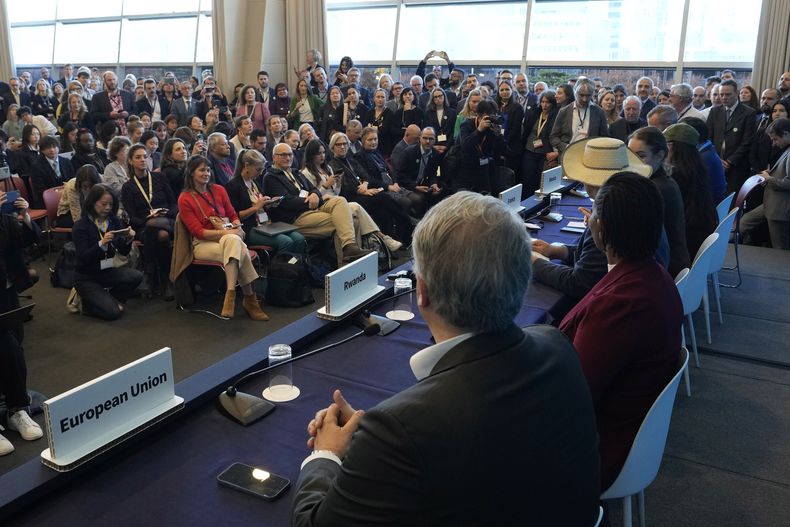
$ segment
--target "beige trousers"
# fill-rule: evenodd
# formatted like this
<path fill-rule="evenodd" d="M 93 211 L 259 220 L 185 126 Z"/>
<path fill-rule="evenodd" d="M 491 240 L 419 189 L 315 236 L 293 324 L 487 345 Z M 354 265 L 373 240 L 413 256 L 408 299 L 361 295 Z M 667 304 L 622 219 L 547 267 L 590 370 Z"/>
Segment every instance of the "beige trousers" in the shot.
<path fill-rule="evenodd" d="M 318 209 L 304 212 L 292 223 L 297 226 L 302 234 L 307 237 L 320 237 L 329 236 L 334 232 L 340 243 L 341 248 L 354 242 L 353 216 L 348 203 L 342 196 L 326 199 Z"/>
<path fill-rule="evenodd" d="M 226 266 L 231 259 L 236 259 L 239 263 L 239 275 L 238 280 L 240 285 L 244 286 L 252 282 L 259 277 L 250 259 L 248 248 L 242 239 L 238 236 L 234 234 L 223 235 L 219 242 L 193 238 L 193 254 L 195 259 L 219 262 Z"/>

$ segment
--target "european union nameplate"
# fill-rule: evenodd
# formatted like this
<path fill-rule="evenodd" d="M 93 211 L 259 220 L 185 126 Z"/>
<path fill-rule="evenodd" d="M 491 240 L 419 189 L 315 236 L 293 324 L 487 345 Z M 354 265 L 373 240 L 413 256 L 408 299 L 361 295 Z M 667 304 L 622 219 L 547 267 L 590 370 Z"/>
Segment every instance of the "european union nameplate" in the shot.
<path fill-rule="evenodd" d="M 378 285 L 378 254 L 373 252 L 330 273 L 325 276 L 325 306 L 317 311 L 318 317 L 323 319 L 334 320 L 342 319 L 358 307 L 384 290 L 383 286 Z"/>
<path fill-rule="evenodd" d="M 68 471 L 183 407 L 183 399 L 175 395 L 171 351 L 169 347 L 158 351 L 50 399 L 43 403 L 46 420 L 47 437 L 49 448 L 41 453 L 42 463 L 58 471 Z"/>

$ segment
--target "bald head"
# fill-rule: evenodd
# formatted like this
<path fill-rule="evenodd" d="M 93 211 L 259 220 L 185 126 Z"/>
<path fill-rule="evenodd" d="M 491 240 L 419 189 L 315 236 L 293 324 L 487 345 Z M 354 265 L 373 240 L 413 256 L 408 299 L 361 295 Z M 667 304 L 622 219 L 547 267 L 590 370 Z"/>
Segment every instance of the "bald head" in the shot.
<path fill-rule="evenodd" d="M 403 139 L 405 143 L 409 145 L 414 144 L 418 139 L 420 135 L 421 131 L 418 125 L 412 124 L 407 127 L 405 131 Z"/>
<path fill-rule="evenodd" d="M 784 72 L 780 77 L 777 86 L 777 88 L 781 93 L 783 97 L 790 95 L 790 72 Z"/>
<path fill-rule="evenodd" d="M 276 167 L 282 170 L 290 168 L 292 161 L 292 155 L 293 155 L 291 147 L 285 143 L 279 143 L 273 147 L 273 162 Z"/>

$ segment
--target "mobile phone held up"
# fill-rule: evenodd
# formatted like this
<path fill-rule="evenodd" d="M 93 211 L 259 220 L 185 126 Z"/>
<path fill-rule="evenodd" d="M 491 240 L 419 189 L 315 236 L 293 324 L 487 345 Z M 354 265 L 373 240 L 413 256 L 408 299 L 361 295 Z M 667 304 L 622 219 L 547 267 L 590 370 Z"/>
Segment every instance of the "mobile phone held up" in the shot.
<path fill-rule="evenodd" d="M 283 477 L 267 471 L 263 469 L 254 467 L 237 461 L 217 476 L 217 480 L 220 485 L 226 486 L 245 493 L 253 495 L 268 501 L 273 501 L 280 497 L 290 487 L 290 481 Z"/>

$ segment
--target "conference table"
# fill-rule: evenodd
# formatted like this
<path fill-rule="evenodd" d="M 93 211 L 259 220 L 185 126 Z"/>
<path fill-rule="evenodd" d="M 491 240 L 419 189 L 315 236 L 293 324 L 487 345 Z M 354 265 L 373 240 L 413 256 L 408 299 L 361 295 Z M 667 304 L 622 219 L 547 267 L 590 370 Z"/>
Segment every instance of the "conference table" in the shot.
<path fill-rule="evenodd" d="M 408 363 L 414 353 L 432 344 L 430 332 L 415 306 L 415 317 L 387 336 L 361 336 L 334 348 L 299 359 L 292 364 L 293 381 L 302 394 L 292 402 L 278 403 L 275 411 L 246 428 L 223 415 L 215 402 L 220 391 L 242 373 L 266 366 L 268 346 L 275 343 L 292 343 L 295 357 L 360 331 L 354 324 L 323 321 L 311 314 L 285 327 L 176 385 L 176 394 L 186 398 L 184 410 L 70 473 L 58 474 L 33 460 L 0 478 L 0 492 L 8 511 L 20 510 L 3 525 L 138 525 L 145 521 L 160 525 L 289 525 L 292 488 L 273 503 L 218 485 L 216 476 L 235 461 L 267 469 L 296 483 L 302 460 L 308 455 L 306 426 L 317 410 L 330 404 L 333 390 L 339 388 L 355 408 L 368 408 L 416 382 Z M 515 322 L 521 326 L 546 322 L 547 311 L 561 297 L 558 291 L 533 282 Z M 572 243 L 579 235 L 560 232 L 569 218 L 557 224 L 546 223 L 538 236 L 548 241 Z M 241 384 L 238 390 L 259 396 L 268 383 L 268 371 Z M 576 206 L 590 204 L 589 199 L 566 196 L 559 207 L 569 207 L 565 214 L 573 219 Z M 390 289 L 371 311 L 382 315 L 394 305 Z M 542 208 L 542 203 L 527 203 L 533 212 Z M 383 275 L 380 283 L 391 285 Z"/>

